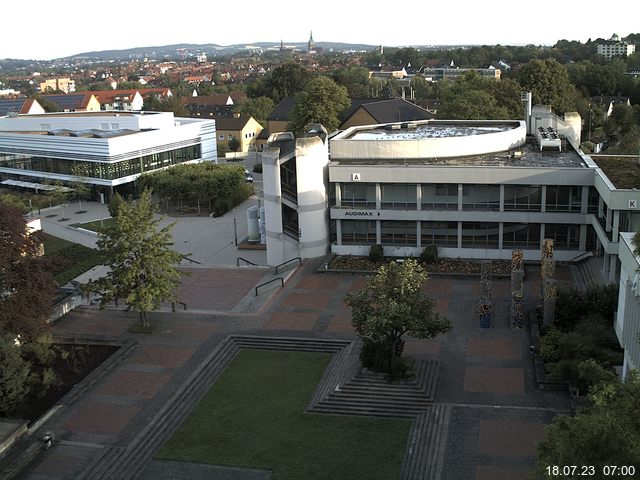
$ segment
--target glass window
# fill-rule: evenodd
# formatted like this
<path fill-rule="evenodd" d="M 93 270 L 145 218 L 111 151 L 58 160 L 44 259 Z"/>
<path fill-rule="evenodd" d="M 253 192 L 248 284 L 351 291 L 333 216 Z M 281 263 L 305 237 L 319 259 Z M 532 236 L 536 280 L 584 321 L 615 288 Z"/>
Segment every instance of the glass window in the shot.
<path fill-rule="evenodd" d="M 540 224 L 514 223 L 503 223 L 503 248 L 506 249 L 516 248 L 535 249 L 540 249 Z"/>
<path fill-rule="evenodd" d="M 416 184 L 381 184 L 381 205 L 383 209 L 416 209 L 417 201 L 417 195 Z"/>
<path fill-rule="evenodd" d="M 517 185 L 505 185 L 504 190 L 505 194 L 504 207 L 504 211 L 541 211 L 541 186 Z"/>
<path fill-rule="evenodd" d="M 458 184 L 421 184 L 422 196 L 422 200 L 421 201 L 423 210 L 433 209 L 438 210 L 458 210 Z"/>
<path fill-rule="evenodd" d="M 582 186 L 547 186 L 546 191 L 546 203 L 545 208 L 547 212 L 560 211 L 580 212 L 581 208 Z"/>
<path fill-rule="evenodd" d="M 382 245 L 407 246 L 417 246 L 417 226 L 416 222 L 408 221 L 381 221 L 381 237 Z"/>
<path fill-rule="evenodd" d="M 500 185 L 463 185 L 463 193 L 462 206 L 463 210 L 485 210 L 498 211 L 500 206 Z"/>
<path fill-rule="evenodd" d="M 299 239 L 299 230 L 298 215 L 297 211 L 288 206 L 289 205 L 282 204 L 282 214 L 283 232 L 290 237 L 295 239 Z"/>
<path fill-rule="evenodd" d="M 554 240 L 554 248 L 560 250 L 577 250 L 579 247 L 579 225 L 557 224 L 545 224 L 545 238 L 549 238 Z"/>
<path fill-rule="evenodd" d="M 357 245 L 372 245 L 376 244 L 376 221 L 341 220 L 341 226 L 342 244 L 348 245 L 352 244 Z"/>
<path fill-rule="evenodd" d="M 376 208 L 376 187 L 374 183 L 341 183 L 341 206 L 351 207 Z"/>
<path fill-rule="evenodd" d="M 424 247 L 432 244 L 438 246 L 447 247 L 457 247 L 458 243 L 458 222 L 439 222 L 421 221 L 421 245 Z"/>
<path fill-rule="evenodd" d="M 477 223 L 463 222 L 462 227 L 462 244 L 463 248 L 498 248 L 499 244 L 499 224 L 490 222 Z"/>

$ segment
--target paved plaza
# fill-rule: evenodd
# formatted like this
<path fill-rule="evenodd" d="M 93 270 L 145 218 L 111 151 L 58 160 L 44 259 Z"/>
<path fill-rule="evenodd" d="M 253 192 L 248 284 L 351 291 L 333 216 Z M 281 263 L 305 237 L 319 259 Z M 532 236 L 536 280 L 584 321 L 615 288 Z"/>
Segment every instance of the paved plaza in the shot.
<path fill-rule="evenodd" d="M 169 310 L 151 313 L 151 320 L 158 326 L 153 334 L 130 333 L 128 329 L 138 321 L 137 314 L 114 308 L 101 311 L 94 307 L 80 307 L 54 324 L 54 333 L 63 338 L 96 339 L 124 345 L 104 373 L 41 428 L 55 431 L 58 442 L 31 466 L 23 478 L 38 480 L 91 478 L 91 469 L 97 458 L 110 455 L 117 457 L 138 441 L 141 434 L 222 341 L 230 334 L 245 334 L 344 340 L 355 338 L 348 310 L 343 301 L 344 294 L 360 289 L 367 280 L 362 275 L 316 273 L 320 261 L 308 261 L 291 274 L 285 286 L 264 294 L 269 299 L 238 312 L 238 307 L 255 296 L 253 289 L 269 272 L 261 268 L 198 267 L 185 280 L 186 301 L 197 308 L 173 313 Z M 570 404 L 565 394 L 539 390 L 535 382 L 527 329 L 513 330 L 508 323 L 509 279 L 493 279 L 494 318 L 490 329 L 481 329 L 475 314 L 480 292 L 478 276 L 469 278 L 433 276 L 424 289 L 435 298 L 437 310 L 452 319 L 453 329 L 445 335 L 431 340 L 407 339 L 406 353 L 420 359 L 439 360 L 442 369 L 436 402 L 451 408 L 445 439 L 443 480 L 494 479 L 525 479 L 535 462 L 536 445 L 543 437 L 544 427 L 557 413 L 569 411 Z M 183 465 L 152 460 L 150 455 L 139 460 L 144 463 L 140 478 L 269 478 L 268 472 Z M 539 288 L 539 269 L 529 266 L 525 280 L 527 305 L 533 305 Z"/>

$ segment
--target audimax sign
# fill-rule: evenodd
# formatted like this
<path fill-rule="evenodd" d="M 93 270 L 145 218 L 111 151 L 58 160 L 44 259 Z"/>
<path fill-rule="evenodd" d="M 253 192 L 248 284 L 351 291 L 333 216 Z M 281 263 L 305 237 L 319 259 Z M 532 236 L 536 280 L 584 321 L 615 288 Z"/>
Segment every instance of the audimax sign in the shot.
<path fill-rule="evenodd" d="M 345 211 L 344 214 L 345 217 L 351 216 L 352 217 L 378 217 L 380 216 L 380 212 L 376 211 L 362 211 L 356 210 L 354 211 Z"/>

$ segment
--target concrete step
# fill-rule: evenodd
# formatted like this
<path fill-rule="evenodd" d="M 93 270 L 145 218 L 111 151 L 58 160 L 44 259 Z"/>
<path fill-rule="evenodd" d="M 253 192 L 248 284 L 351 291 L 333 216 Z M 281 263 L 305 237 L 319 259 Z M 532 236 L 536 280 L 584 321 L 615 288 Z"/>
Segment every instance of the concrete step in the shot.
<path fill-rule="evenodd" d="M 399 409 L 368 407 L 359 407 L 351 405 L 332 404 L 330 403 L 326 405 L 318 405 L 309 411 L 316 413 L 322 413 L 336 415 L 361 416 L 386 417 L 389 418 L 414 418 L 423 412 L 423 410 L 415 409 Z"/>

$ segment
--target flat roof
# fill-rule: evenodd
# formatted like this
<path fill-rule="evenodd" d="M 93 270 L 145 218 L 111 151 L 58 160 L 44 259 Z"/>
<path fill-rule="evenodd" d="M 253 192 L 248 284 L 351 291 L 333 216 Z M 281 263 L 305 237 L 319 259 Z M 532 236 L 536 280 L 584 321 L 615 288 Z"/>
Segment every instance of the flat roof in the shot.
<path fill-rule="evenodd" d="M 538 147 L 532 143 L 534 139 L 528 139 L 527 143 L 513 150 L 491 153 L 458 157 L 436 158 L 373 159 L 363 159 L 355 158 L 332 160 L 331 165 L 415 165 L 453 167 L 460 166 L 525 167 L 530 168 L 588 168 L 588 166 L 568 142 L 564 142 L 562 151 L 547 149 L 540 151 Z"/>
<path fill-rule="evenodd" d="M 637 155 L 616 156 L 614 155 L 590 155 L 593 161 L 600 167 L 607 177 L 617 189 L 640 189 L 640 163 Z"/>
<path fill-rule="evenodd" d="M 441 123 L 434 121 L 430 121 L 430 123 L 414 123 L 410 122 L 391 124 L 376 128 L 357 130 L 351 135 L 344 138 L 350 140 L 373 141 L 405 140 L 410 141 L 425 138 L 447 138 L 480 135 L 500 132 L 513 129 L 519 126 L 518 122 L 487 125 L 485 121 L 483 124 L 472 122 L 461 124 L 454 124 L 443 121 Z"/>
<path fill-rule="evenodd" d="M 156 115 L 164 112 L 144 111 L 120 111 L 111 110 L 107 111 L 97 111 L 75 112 L 55 112 L 40 114 L 33 114 L 15 117 L 16 118 L 40 118 L 63 117 L 130 117 L 142 115 Z"/>

